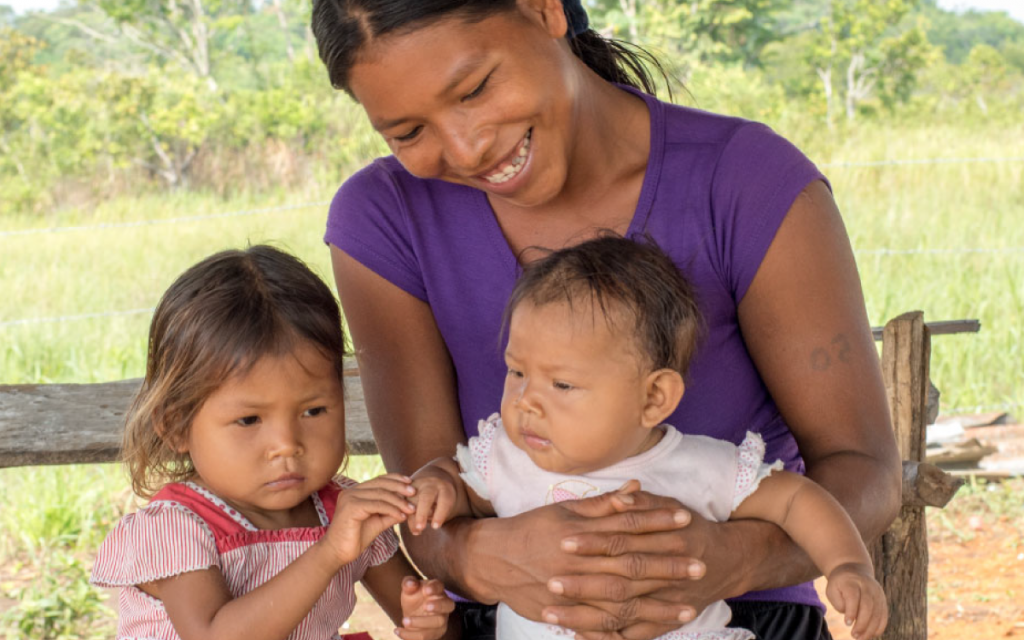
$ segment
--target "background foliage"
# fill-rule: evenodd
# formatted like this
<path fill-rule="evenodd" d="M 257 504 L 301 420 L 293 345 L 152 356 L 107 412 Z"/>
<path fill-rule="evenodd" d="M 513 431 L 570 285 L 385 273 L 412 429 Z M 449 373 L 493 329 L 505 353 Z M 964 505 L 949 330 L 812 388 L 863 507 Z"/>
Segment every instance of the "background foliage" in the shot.
<path fill-rule="evenodd" d="M 303 257 L 329 282 L 331 269 L 320 237 L 328 200 L 347 174 L 386 150 L 355 103 L 330 87 L 308 30 L 309 0 L 77 0 L 54 12 L 16 15 L 0 6 L 0 384 L 108 381 L 142 375 L 148 316 L 162 291 L 185 267 L 217 249 L 270 241 Z M 829 175 L 857 253 L 870 319 L 876 326 L 909 309 L 924 309 L 927 319 L 981 318 L 982 333 L 935 338 L 931 372 L 947 408 L 1006 408 L 1019 411 L 1024 392 L 1024 168 L 1024 25 L 1000 13 L 949 14 L 928 0 L 588 0 L 593 27 L 650 48 L 668 69 L 677 102 L 766 122 L 799 145 Z M 135 504 L 121 473 L 113 464 L 93 466 L 0 470 L 0 610 L 0 636 L 44 638 L 110 637 L 113 616 L 85 581 L 91 555 L 113 521 Z M 355 458 L 354 478 L 381 473 L 380 460 Z"/>
<path fill-rule="evenodd" d="M 46 214 L 69 208 L 87 208 L 115 196 L 186 188 L 227 197 L 279 191 L 321 193 L 382 148 L 349 99 L 329 87 L 308 29 L 310 2 L 299 0 L 82 0 L 53 12 L 18 16 L 0 9 L 0 213 Z M 928 0 L 594 0 L 588 3 L 594 28 L 651 48 L 685 90 L 676 92 L 682 99 L 765 120 L 789 132 L 786 118 L 805 120 L 808 131 L 796 136 L 802 144 L 821 126 L 843 132 L 854 122 L 899 119 L 918 123 L 1011 119 L 1024 109 L 1024 25 L 1001 13 L 950 14 Z"/>

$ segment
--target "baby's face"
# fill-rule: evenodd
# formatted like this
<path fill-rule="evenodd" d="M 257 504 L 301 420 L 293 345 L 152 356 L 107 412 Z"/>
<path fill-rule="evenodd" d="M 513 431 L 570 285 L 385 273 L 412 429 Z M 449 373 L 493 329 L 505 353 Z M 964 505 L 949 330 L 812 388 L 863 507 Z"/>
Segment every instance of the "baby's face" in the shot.
<path fill-rule="evenodd" d="M 600 469 L 647 450 L 660 439 L 661 432 L 643 424 L 643 412 L 648 396 L 648 372 L 637 355 L 632 336 L 609 325 L 601 315 L 578 307 L 574 313 L 566 302 L 537 306 L 524 300 L 513 312 L 509 325 L 509 341 L 505 356 L 508 369 L 501 406 L 504 427 L 510 439 L 542 469 L 567 474 L 581 474 Z"/>

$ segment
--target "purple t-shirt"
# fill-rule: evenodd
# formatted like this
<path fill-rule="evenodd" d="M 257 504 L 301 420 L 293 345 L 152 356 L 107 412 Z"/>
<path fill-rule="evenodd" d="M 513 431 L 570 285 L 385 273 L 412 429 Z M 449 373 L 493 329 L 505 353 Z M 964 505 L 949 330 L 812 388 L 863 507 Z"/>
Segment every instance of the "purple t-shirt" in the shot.
<path fill-rule="evenodd" d="M 748 430 L 759 433 L 767 444 L 766 460 L 782 459 L 789 470 L 804 471 L 796 443 L 759 375 L 742 339 L 736 311 L 796 194 L 823 175 L 797 148 L 761 124 L 660 102 L 651 96 L 643 95 L 651 115 L 650 156 L 638 204 L 627 236 L 649 235 L 674 259 L 696 288 L 707 331 L 687 377 L 687 388 L 679 407 L 666 422 L 686 433 L 712 436 L 739 444 Z M 499 334 L 504 306 L 520 272 L 516 257 L 508 245 L 484 193 L 473 188 L 411 176 L 393 156 L 375 160 L 344 183 L 331 203 L 325 239 L 398 287 L 429 304 L 455 365 L 462 421 L 467 437 L 476 435 L 477 421 L 495 412 L 500 402 L 506 370 Z M 797 602 L 821 605 L 810 584 L 749 594 L 744 599 Z"/>

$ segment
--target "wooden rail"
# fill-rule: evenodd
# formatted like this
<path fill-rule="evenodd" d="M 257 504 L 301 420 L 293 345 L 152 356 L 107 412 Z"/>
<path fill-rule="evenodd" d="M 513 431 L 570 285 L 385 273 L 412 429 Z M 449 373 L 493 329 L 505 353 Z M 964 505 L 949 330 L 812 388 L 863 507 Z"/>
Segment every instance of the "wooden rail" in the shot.
<path fill-rule="evenodd" d="M 122 381 L 88 384 L 0 385 L 0 467 L 111 462 L 118 460 L 125 413 L 142 380 L 138 378 Z M 375 454 L 376 449 L 365 407 L 362 387 L 354 359 L 346 362 L 345 379 L 346 434 L 351 454 Z"/>

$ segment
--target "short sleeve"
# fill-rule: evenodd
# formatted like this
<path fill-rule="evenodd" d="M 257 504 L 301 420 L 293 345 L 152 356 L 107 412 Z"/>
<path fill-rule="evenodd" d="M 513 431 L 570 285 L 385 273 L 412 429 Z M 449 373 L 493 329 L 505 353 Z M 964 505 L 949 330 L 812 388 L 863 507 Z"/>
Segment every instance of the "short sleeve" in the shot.
<path fill-rule="evenodd" d="M 416 187 L 414 183 L 402 186 L 395 178 L 394 173 L 396 161 L 390 158 L 383 158 L 375 161 L 346 180 L 337 192 L 330 205 L 324 241 L 338 248 L 374 272 L 408 293 L 422 300 L 427 300 L 426 288 L 418 265 L 408 222 L 408 196 L 403 190 Z"/>
<path fill-rule="evenodd" d="M 737 128 L 723 149 L 713 174 L 711 195 L 718 259 L 737 304 L 743 299 L 778 229 L 799 193 L 814 180 L 826 180 L 819 170 L 799 149 L 766 126 L 758 123 L 748 122 Z"/>
<path fill-rule="evenodd" d="M 124 516 L 108 535 L 99 549 L 90 581 L 96 585 L 106 587 L 124 587 L 162 579 L 188 572 L 221 566 L 213 534 L 201 518 L 187 508 L 175 502 L 161 501 L 152 503 L 140 511 Z"/>
<path fill-rule="evenodd" d="M 774 472 L 783 470 L 783 463 L 780 459 L 770 464 L 764 463 L 765 445 L 760 435 L 752 432 L 747 432 L 745 439 L 736 449 L 737 465 L 736 479 L 733 496 L 732 510 L 734 510 L 748 497 L 756 490 L 762 479 Z"/>
<path fill-rule="evenodd" d="M 485 500 L 491 501 L 489 485 L 491 462 L 495 434 L 502 428 L 499 414 L 495 413 L 486 420 L 478 421 L 478 436 L 470 438 L 467 445 L 458 445 L 457 449 L 456 458 L 461 470 L 460 476 L 467 485 L 480 497 Z"/>

